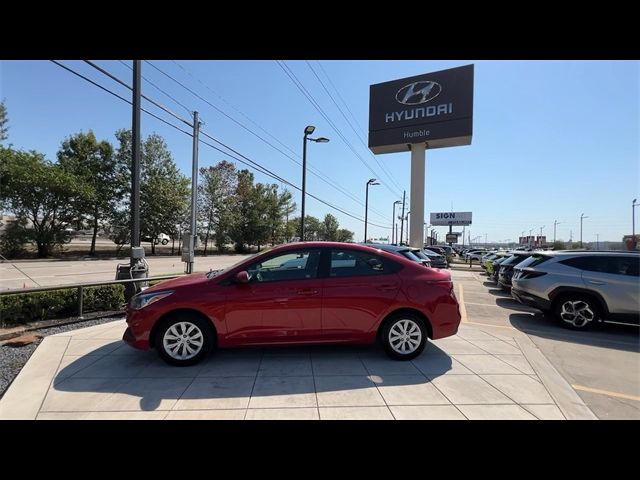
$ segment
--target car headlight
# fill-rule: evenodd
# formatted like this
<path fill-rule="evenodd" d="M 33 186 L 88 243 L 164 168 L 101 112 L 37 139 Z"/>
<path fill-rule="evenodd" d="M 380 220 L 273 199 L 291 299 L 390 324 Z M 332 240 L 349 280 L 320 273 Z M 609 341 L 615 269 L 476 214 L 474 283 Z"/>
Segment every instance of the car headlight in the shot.
<path fill-rule="evenodd" d="M 137 310 L 141 309 L 153 303 L 174 293 L 173 290 L 163 291 L 135 295 L 131 300 L 130 303 L 130 308 Z"/>

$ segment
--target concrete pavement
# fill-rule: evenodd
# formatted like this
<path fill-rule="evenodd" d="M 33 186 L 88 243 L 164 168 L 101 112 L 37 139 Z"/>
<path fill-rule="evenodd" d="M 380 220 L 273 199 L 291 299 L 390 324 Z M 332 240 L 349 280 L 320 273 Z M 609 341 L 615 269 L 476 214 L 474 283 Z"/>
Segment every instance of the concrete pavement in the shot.
<path fill-rule="evenodd" d="M 524 306 L 511 298 L 510 294 L 499 289 L 482 274 L 462 268 L 453 272 L 458 296 L 463 298 L 469 324 L 530 340 L 552 364 L 580 397 L 600 419 L 640 419 L 640 352 L 639 329 L 635 326 L 605 324 L 588 331 L 572 331 L 564 328 L 553 319 L 532 308 Z"/>
<path fill-rule="evenodd" d="M 13 265 L 8 262 L 0 263 L 0 289 L 19 289 L 24 287 L 51 286 L 85 282 L 115 280 L 116 268 L 119 263 L 128 263 L 128 259 L 118 259 L 53 260 L 20 262 Z M 179 256 L 172 257 L 147 257 L 151 276 L 155 276 L 184 273 L 184 265 Z M 211 268 L 216 269 L 225 268 L 234 264 L 247 257 L 247 255 L 234 255 L 213 255 L 205 257 L 195 257 L 195 271 L 207 271 Z"/>
<path fill-rule="evenodd" d="M 429 343 L 423 354 L 412 362 L 400 362 L 389 359 L 379 346 L 334 346 L 236 349 L 217 352 L 199 365 L 185 368 L 169 367 L 152 352 L 141 352 L 132 349 L 119 340 L 126 325 L 122 320 L 45 338 L 0 402 L 0 419 L 398 419 L 532 419 L 596 418 L 541 355 L 527 353 L 531 346 L 521 347 L 519 339 L 500 333 L 490 333 L 471 325 L 462 325 L 457 336 Z"/>

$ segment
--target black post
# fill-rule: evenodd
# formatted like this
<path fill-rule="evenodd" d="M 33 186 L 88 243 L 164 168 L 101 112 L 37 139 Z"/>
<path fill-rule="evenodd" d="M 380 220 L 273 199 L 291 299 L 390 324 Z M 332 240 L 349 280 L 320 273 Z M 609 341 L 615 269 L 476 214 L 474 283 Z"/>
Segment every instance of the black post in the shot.
<path fill-rule="evenodd" d="M 366 193 L 365 210 L 364 239 L 364 243 L 368 242 L 367 241 L 367 233 L 368 213 L 368 189 L 370 184 L 369 180 L 366 185 Z"/>
<path fill-rule="evenodd" d="M 305 210 L 305 204 L 306 182 L 306 152 L 307 138 L 308 134 L 305 132 L 303 140 L 303 163 L 302 170 L 303 168 L 302 177 L 302 192 L 301 215 L 300 241 L 304 241 L 304 236 Z"/>
<path fill-rule="evenodd" d="M 403 231 L 404 223 L 405 202 L 406 198 L 406 189 L 403 193 L 402 211 L 401 215 L 400 236 L 400 240 L 399 245 L 402 244 Z"/>
<path fill-rule="evenodd" d="M 396 243 L 395 240 L 395 209 L 397 201 L 394 201 L 393 206 L 392 228 L 392 242 L 390 243 L 394 244 Z"/>
<path fill-rule="evenodd" d="M 131 251 L 130 255 L 132 267 L 136 261 L 133 257 L 133 247 L 140 247 L 140 165 L 141 143 L 140 121 L 141 109 L 141 60 L 134 60 L 133 65 L 133 93 L 132 128 L 132 169 L 131 204 L 132 225 L 131 236 Z"/>

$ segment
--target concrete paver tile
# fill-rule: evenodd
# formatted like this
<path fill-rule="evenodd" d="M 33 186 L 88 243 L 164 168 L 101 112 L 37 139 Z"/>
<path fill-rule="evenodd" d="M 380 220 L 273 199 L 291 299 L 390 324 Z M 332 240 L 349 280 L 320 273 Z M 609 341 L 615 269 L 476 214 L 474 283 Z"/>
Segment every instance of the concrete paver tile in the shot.
<path fill-rule="evenodd" d="M 388 407 L 322 407 L 319 409 L 320 413 L 320 418 L 323 420 L 393 420 L 393 416 Z"/>
<path fill-rule="evenodd" d="M 516 347 L 504 341 L 500 340 L 473 340 L 472 343 L 476 346 L 488 353 L 493 354 L 521 354 L 521 351 Z"/>
<path fill-rule="evenodd" d="M 64 355 L 104 355 L 113 351 L 122 345 L 122 342 L 118 340 L 106 339 L 80 339 L 72 338 Z"/>
<path fill-rule="evenodd" d="M 454 355 L 455 358 L 474 373 L 479 374 L 522 374 L 520 371 L 497 358 L 491 355 L 485 354 L 483 355 Z"/>
<path fill-rule="evenodd" d="M 497 354 L 496 357 L 512 366 L 521 372 L 528 375 L 535 375 L 535 373 L 526 359 L 522 354 L 517 355 L 509 354 Z"/>
<path fill-rule="evenodd" d="M 455 359 L 445 354 L 439 355 L 422 355 L 416 358 L 411 361 L 423 374 L 432 376 L 449 375 L 472 374 L 472 372 Z"/>
<path fill-rule="evenodd" d="M 358 356 L 354 356 L 334 355 L 331 354 L 327 355 L 312 355 L 313 372 L 314 376 L 355 375 L 366 375 L 367 372 L 361 360 Z"/>
<path fill-rule="evenodd" d="M 526 375 L 481 375 L 485 380 L 518 403 L 523 404 L 553 404 L 554 402 L 543 385 L 539 382 Z"/>
<path fill-rule="evenodd" d="M 448 404 L 450 403 L 423 375 L 394 375 L 381 378 L 383 382 L 375 382 L 378 388 L 387 405 L 431 405 Z"/>
<path fill-rule="evenodd" d="M 312 407 L 317 406 L 313 377 L 309 376 L 291 377 L 265 377 L 257 377 L 249 405 L 249 409 L 260 408 Z"/>
<path fill-rule="evenodd" d="M 521 407 L 517 405 L 460 405 L 459 408 L 466 417 L 471 420 L 534 420 L 537 418 L 532 415 Z"/>
<path fill-rule="evenodd" d="M 454 405 L 467 404 L 508 404 L 513 402 L 498 390 L 477 376 L 473 375 L 447 375 L 433 378 L 432 382 Z"/>
<path fill-rule="evenodd" d="M 467 420 L 454 405 L 438 405 L 436 406 L 391 406 L 390 409 L 394 416 L 398 420 Z"/>
<path fill-rule="evenodd" d="M 102 411 L 139 411 L 170 410 L 176 403 L 188 386 L 191 380 L 184 378 L 134 378 L 120 386 L 116 392 L 108 397 L 98 404 L 97 410 Z"/>
<path fill-rule="evenodd" d="M 385 402 L 376 388 L 374 383 L 365 376 L 321 376 L 315 377 L 318 405 L 322 407 L 345 406 L 384 406 Z"/>
<path fill-rule="evenodd" d="M 539 419 L 542 420 L 566 420 L 559 408 L 555 405 L 526 405 L 521 405 L 521 406 Z"/>
<path fill-rule="evenodd" d="M 71 377 L 63 380 L 59 382 L 55 382 L 53 387 L 49 391 L 40 410 L 42 412 L 54 411 L 63 412 L 100 411 L 98 405 L 115 392 L 127 380 L 116 378 L 75 378 Z"/>
<path fill-rule="evenodd" d="M 246 409 L 223 409 L 221 410 L 174 410 L 169 412 L 165 418 L 165 420 L 244 420 Z"/>
<path fill-rule="evenodd" d="M 268 408 L 266 409 L 248 409 L 245 418 L 247 420 L 319 420 L 318 409 L 316 408 Z"/>
<path fill-rule="evenodd" d="M 464 339 L 455 337 L 446 338 L 437 340 L 427 343 L 424 353 L 428 355 L 431 354 L 438 354 L 443 352 L 448 355 L 457 354 L 479 354 L 486 353 L 477 346 Z"/>
<path fill-rule="evenodd" d="M 184 393 L 173 408 L 173 410 L 196 410 L 219 409 L 246 409 L 248 405 L 255 378 L 248 377 L 210 377 L 208 378 L 196 378 Z"/>
<path fill-rule="evenodd" d="M 312 375 L 311 360 L 308 355 L 304 356 L 277 356 L 273 355 L 273 356 L 264 357 L 260 365 L 258 373 L 259 376 L 308 376 Z"/>
<path fill-rule="evenodd" d="M 260 356 L 252 355 L 247 356 L 238 354 L 234 356 L 221 356 L 215 355 L 207 359 L 202 365 L 198 375 L 200 377 L 237 377 L 242 376 L 251 377 L 255 377 L 258 372 L 260 364 Z"/>

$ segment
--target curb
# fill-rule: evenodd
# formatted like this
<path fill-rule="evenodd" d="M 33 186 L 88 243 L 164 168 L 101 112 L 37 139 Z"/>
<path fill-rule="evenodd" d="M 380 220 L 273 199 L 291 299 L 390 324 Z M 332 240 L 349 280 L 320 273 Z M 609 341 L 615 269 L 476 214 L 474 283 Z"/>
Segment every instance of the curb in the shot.
<path fill-rule="evenodd" d="M 513 337 L 523 354 L 558 406 L 567 420 L 598 420 L 598 418 L 589 408 L 570 385 L 538 348 L 526 334 L 522 333 Z"/>

